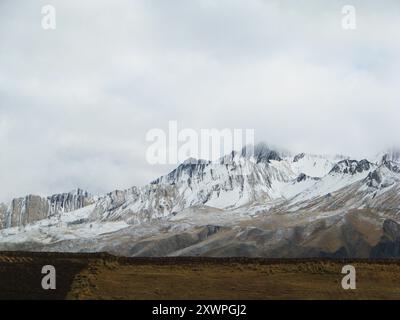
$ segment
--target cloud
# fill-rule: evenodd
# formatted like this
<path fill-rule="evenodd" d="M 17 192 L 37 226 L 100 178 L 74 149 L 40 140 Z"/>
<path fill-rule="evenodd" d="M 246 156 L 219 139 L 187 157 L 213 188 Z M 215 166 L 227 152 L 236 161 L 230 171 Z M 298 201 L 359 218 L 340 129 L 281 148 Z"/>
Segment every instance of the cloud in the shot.
<path fill-rule="evenodd" d="M 298 152 L 344 153 L 358 156 L 372 154 L 400 140 L 396 121 L 400 118 L 399 99 L 400 44 L 393 40 L 399 38 L 398 2 L 353 1 L 357 14 L 357 30 L 345 31 L 341 27 L 343 1 L 295 3 L 291 1 L 255 0 L 251 1 L 227 0 L 160 1 L 148 0 L 122 1 L 50 1 L 57 11 L 57 30 L 45 32 L 41 27 L 41 9 L 48 1 L 29 2 L 5 0 L 0 5 L 0 167 L 0 201 L 28 193 L 46 194 L 65 191 L 79 186 L 100 193 L 147 183 L 170 168 L 146 163 L 146 131 L 157 127 L 167 129 L 169 120 L 177 120 L 181 129 L 224 128 L 254 128 L 257 139 Z"/>

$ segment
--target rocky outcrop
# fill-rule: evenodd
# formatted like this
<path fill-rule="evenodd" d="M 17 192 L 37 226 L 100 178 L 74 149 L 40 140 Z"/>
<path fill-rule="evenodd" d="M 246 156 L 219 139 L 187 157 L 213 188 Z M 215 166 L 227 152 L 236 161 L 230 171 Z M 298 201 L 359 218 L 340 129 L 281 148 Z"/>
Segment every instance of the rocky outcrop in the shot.
<path fill-rule="evenodd" d="M 297 155 L 296 155 L 293 160 L 293 162 L 297 162 L 305 157 L 305 153 L 301 153 Z"/>
<path fill-rule="evenodd" d="M 359 161 L 355 160 L 347 160 L 347 159 L 339 162 L 334 166 L 330 172 L 331 174 L 334 173 L 349 174 L 353 175 L 359 173 L 370 170 L 372 165 L 369 161 L 364 159 Z"/>
<path fill-rule="evenodd" d="M 400 258 L 400 225 L 395 221 L 390 219 L 386 219 L 383 224 L 383 234 L 379 242 L 371 251 L 371 258 Z"/>
<path fill-rule="evenodd" d="M 303 173 L 302 173 L 296 178 L 296 182 L 300 183 L 301 182 L 309 180 L 318 181 L 322 179 L 318 177 L 311 177 Z"/>
<path fill-rule="evenodd" d="M 382 182 L 382 177 L 379 172 L 378 170 L 374 170 L 374 171 L 369 173 L 366 179 L 366 183 L 368 187 L 376 188 L 380 187 L 379 186 Z"/>

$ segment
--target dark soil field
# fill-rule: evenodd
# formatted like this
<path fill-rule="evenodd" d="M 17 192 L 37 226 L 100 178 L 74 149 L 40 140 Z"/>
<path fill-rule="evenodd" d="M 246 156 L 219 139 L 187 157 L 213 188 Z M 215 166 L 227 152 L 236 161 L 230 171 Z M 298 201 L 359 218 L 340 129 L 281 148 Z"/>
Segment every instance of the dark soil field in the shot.
<path fill-rule="evenodd" d="M 0 252 L 0 299 L 162 299 L 292 299 L 400 299 L 400 261 L 380 260 L 355 260 L 351 261 L 337 260 L 278 260 L 235 258 L 230 259 L 200 258 L 121 258 L 104 254 L 18 253 Z M 357 290 L 344 290 L 341 286 L 342 277 L 341 270 L 346 263 L 355 266 L 357 273 Z M 44 290 L 41 285 L 42 277 L 41 270 L 44 265 L 53 265 L 56 270 L 56 290 Z"/>

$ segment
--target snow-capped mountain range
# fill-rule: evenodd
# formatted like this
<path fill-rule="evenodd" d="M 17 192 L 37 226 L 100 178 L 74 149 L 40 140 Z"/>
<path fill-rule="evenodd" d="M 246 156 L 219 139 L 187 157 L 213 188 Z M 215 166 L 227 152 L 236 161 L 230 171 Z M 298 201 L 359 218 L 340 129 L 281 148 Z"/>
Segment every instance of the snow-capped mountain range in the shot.
<path fill-rule="evenodd" d="M 291 257 L 319 256 L 374 257 L 393 253 L 400 235 L 400 227 L 396 224 L 400 211 L 400 152 L 393 150 L 383 153 L 374 159 L 353 159 L 343 156 L 325 156 L 302 153 L 294 155 L 273 150 L 260 143 L 251 153 L 245 148 L 238 152 L 234 151 L 216 161 L 189 159 L 168 174 L 157 179 L 146 186 L 114 191 L 102 196 L 93 196 L 82 190 L 45 197 L 29 195 L 0 205 L 0 249 L 7 250 L 98 251 L 107 251 L 118 254 L 134 256 L 185 255 Z M 387 248 L 388 240 L 392 247 Z"/>

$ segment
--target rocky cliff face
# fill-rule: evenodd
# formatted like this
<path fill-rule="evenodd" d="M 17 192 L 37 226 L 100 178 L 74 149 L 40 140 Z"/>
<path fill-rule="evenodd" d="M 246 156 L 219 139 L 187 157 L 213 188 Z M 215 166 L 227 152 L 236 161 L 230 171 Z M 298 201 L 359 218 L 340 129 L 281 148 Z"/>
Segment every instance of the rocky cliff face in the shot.
<path fill-rule="evenodd" d="M 47 198 L 49 205 L 49 214 L 51 215 L 59 213 L 68 212 L 84 207 L 94 202 L 95 199 L 86 191 L 79 189 L 68 193 L 56 194 L 51 196 Z"/>
<path fill-rule="evenodd" d="M 5 228 L 16 227 L 26 225 L 51 216 L 56 214 L 73 211 L 84 207 L 94 202 L 95 199 L 85 191 L 78 189 L 69 193 L 57 194 L 47 197 L 42 197 L 34 195 L 30 195 L 23 197 L 14 199 L 8 204 L 0 204 L 0 228 Z"/>

